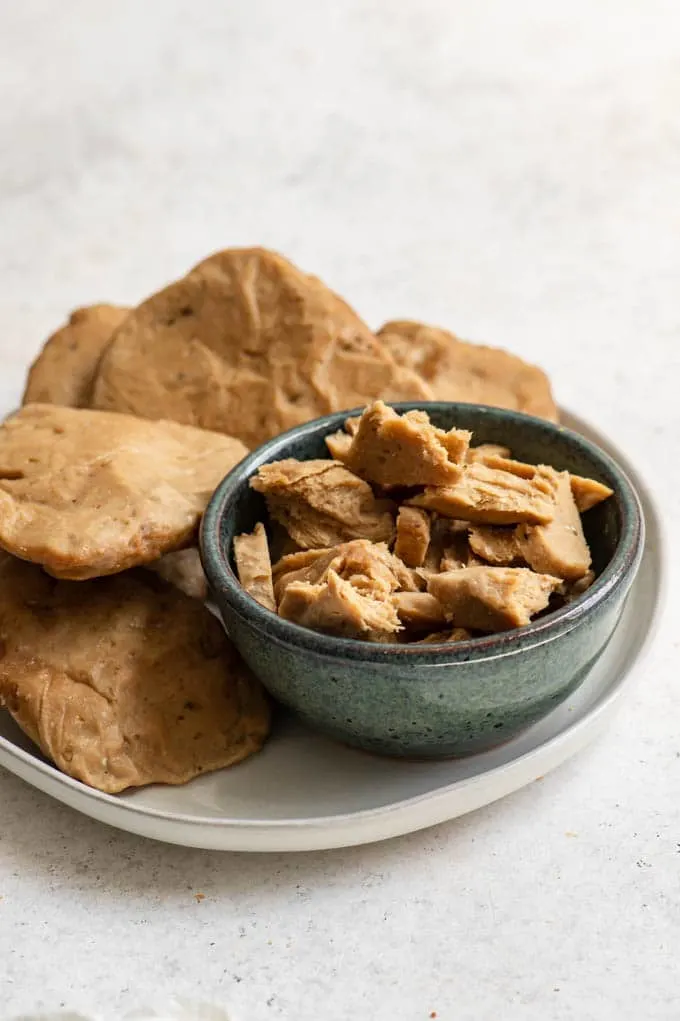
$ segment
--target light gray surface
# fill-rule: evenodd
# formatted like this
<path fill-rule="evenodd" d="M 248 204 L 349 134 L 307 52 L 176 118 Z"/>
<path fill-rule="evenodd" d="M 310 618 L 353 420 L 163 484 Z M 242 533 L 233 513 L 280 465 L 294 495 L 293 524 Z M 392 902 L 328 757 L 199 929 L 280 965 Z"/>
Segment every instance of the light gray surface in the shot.
<path fill-rule="evenodd" d="M 505 345 L 546 365 L 561 401 L 611 435 L 643 469 L 668 511 L 668 523 L 680 528 L 677 438 L 680 425 L 679 16 L 675 2 L 549 5 L 533 2 L 276 3 L 244 4 L 70 0 L 61 5 L 25 0 L 0 12 L 0 260 L 2 391 L 17 395 L 27 360 L 71 306 L 96 300 L 135 301 L 218 246 L 250 242 L 274 245 L 338 288 L 370 322 L 409 315 L 450 326 L 464 336 Z M 366 849 L 288 857 L 231 856 L 152 845 L 81 818 L 5 774 L 0 775 L 0 1017 L 42 1010 L 98 1011 L 108 1021 L 164 992 L 227 1005 L 238 1019 L 417 1021 L 436 1011 L 440 1021 L 597 1018 L 676 1019 L 680 1013 L 680 731 L 677 712 L 678 630 L 668 623 L 627 707 L 598 746 L 545 780 L 463 821 Z M 678 588 L 672 581 L 669 621 L 678 614 Z"/>

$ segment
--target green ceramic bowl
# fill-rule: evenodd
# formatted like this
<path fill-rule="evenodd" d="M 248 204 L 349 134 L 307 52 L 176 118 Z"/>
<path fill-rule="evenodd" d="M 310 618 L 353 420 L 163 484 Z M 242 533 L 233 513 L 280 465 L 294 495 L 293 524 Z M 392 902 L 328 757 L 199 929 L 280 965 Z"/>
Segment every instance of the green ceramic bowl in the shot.
<path fill-rule="evenodd" d="M 317 729 L 345 743 L 385 755 L 424 758 L 463 756 L 503 743 L 547 714 L 582 682 L 612 637 L 641 560 L 645 526 L 639 501 L 624 472 L 598 447 L 570 430 L 518 413 L 478 405 L 418 402 L 393 405 L 399 412 L 423 407 L 437 426 L 447 429 L 455 426 L 473 430 L 475 443 L 492 442 L 509 445 L 515 457 L 590 476 L 610 486 L 616 495 L 584 514 L 584 526 L 598 578 L 591 588 L 575 602 L 520 629 L 450 645 L 415 646 L 371 643 L 321 634 L 284 620 L 260 606 L 240 586 L 232 565 L 232 537 L 268 519 L 263 497 L 249 488 L 249 480 L 261 465 L 288 457 L 304 459 L 328 457 L 323 437 L 340 428 L 348 412 L 335 414 L 292 429 L 258 448 L 233 469 L 217 489 L 202 521 L 201 554 L 208 580 L 230 638 L 272 695 Z"/>

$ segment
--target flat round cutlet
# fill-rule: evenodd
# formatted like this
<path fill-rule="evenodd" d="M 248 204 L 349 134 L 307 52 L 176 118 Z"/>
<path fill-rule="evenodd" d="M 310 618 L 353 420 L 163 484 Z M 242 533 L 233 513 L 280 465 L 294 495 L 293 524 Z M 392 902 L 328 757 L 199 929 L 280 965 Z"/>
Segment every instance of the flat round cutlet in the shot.
<path fill-rule="evenodd" d="M 462 341 L 445 330 L 410 321 L 396 321 L 385 324 L 377 334 L 401 365 L 418 373 L 431 390 L 433 399 L 485 404 L 520 411 L 553 421 L 558 421 L 558 411 L 553 398 L 548 378 L 542 370 L 503 350 Z"/>
<path fill-rule="evenodd" d="M 140 571 L 80 584 L 53 580 L 34 565 L 4 557 L 0 563 L 0 704 L 6 707 L 21 728 L 63 772 L 108 794 L 151 783 L 181 784 L 200 774 L 234 764 L 260 749 L 269 732 L 270 712 L 265 693 L 239 657 L 217 620 L 200 604 L 149 573 Z"/>
<path fill-rule="evenodd" d="M 46 403 L 74 407 L 89 407 L 93 383 L 100 358 L 113 333 L 120 325 L 128 314 L 128 309 L 104 304 L 75 309 L 67 323 L 53 334 L 46 342 L 41 352 L 30 368 L 22 403 Z"/>
<path fill-rule="evenodd" d="M 248 451 L 238 439 L 169 422 L 153 422 L 120 414 L 31 403 L 0 425 L 0 547 L 17 557 L 39 563 L 54 576 L 78 580 L 116 573 L 134 566 L 149 563 L 166 554 L 195 544 L 199 520 L 217 484 Z"/>
<path fill-rule="evenodd" d="M 431 392 L 416 373 L 400 366 L 352 309 L 317 278 L 309 276 L 275 253 L 258 248 L 225 250 L 200 263 L 185 277 L 149 298 L 130 314 L 114 336 L 99 365 L 92 406 L 155 418 L 163 418 L 231 434 L 252 447 L 288 428 L 321 415 L 370 402 L 378 397 L 388 400 L 428 398 Z"/>

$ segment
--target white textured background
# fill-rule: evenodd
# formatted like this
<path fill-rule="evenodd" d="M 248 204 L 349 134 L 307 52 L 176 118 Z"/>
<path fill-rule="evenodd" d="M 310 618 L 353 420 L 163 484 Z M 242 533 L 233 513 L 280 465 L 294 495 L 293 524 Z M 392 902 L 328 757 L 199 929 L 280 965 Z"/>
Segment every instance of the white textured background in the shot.
<path fill-rule="evenodd" d="M 10 0 L 0 5 L 0 388 L 5 402 L 16 399 L 28 358 L 72 306 L 99 300 L 135 302 L 219 246 L 260 243 L 278 248 L 337 288 L 372 323 L 407 315 L 451 327 L 464 336 L 507 346 L 550 370 L 560 400 L 615 437 L 652 480 L 669 522 L 680 528 L 680 12 L 676 0 L 573 0 L 569 5 L 527 0 L 461 0 L 181 2 L 177 0 Z M 43 1010 L 95 1011 L 109 1021 L 164 992 L 227 1005 L 241 1021 L 422 1021 L 435 1010 L 440 1021 L 678 1020 L 680 1013 L 680 758 L 678 593 L 674 586 L 669 617 L 632 699 L 597 746 L 541 783 L 467 819 L 387 844 L 343 852 L 267 857 L 205 853 L 146 843 L 79 817 L 5 774 L 0 775 L 0 1018 Z"/>

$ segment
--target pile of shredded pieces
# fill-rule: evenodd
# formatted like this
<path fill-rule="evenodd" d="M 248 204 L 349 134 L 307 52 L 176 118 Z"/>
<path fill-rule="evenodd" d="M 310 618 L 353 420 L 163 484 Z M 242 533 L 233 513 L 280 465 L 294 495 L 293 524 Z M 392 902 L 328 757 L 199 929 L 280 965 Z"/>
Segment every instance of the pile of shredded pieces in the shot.
<path fill-rule="evenodd" d="M 527 625 L 535 617 L 570 602 L 586 591 L 595 578 L 580 515 L 613 494 L 604 484 L 544 465 L 533 465 L 514 460 L 509 448 L 493 444 L 471 445 L 472 433 L 456 428 L 445 431 L 434 426 L 423 410 L 401 414 L 377 400 L 358 417 L 347 419 L 344 429 L 325 438 L 330 458 L 305 461 L 287 459 L 262 466 L 249 484 L 264 496 L 270 519 L 269 536 L 263 522 L 234 539 L 234 557 L 241 586 L 259 603 L 286 620 L 324 633 L 376 642 L 443 643 L 459 641 Z"/>

